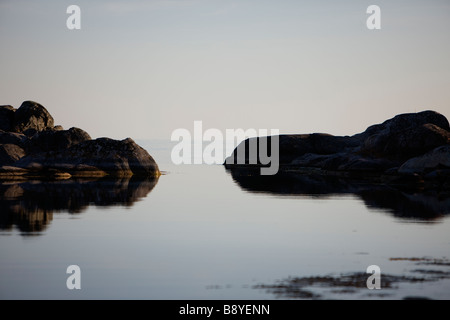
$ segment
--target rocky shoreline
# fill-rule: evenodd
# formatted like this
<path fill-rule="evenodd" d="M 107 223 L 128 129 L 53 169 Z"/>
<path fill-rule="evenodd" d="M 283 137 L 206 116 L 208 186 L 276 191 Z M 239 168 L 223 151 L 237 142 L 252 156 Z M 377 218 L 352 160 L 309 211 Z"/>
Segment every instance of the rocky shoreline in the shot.
<path fill-rule="evenodd" d="M 53 118 L 46 108 L 34 101 L 26 101 L 17 109 L 9 105 L 0 106 L 0 179 L 5 180 L 30 179 L 59 179 L 95 177 L 96 178 L 108 176 L 121 177 L 139 176 L 144 177 L 157 177 L 161 174 L 157 164 L 148 152 L 138 145 L 130 137 L 121 141 L 108 138 L 100 138 L 93 140 L 88 133 L 81 129 L 75 127 L 65 130 L 59 125 L 55 126 Z"/>
<path fill-rule="evenodd" d="M 449 123 L 445 116 L 434 111 L 424 111 L 416 113 L 401 114 L 380 124 L 372 125 L 363 132 L 352 136 L 335 136 L 321 133 L 305 134 L 293 134 L 279 135 L 279 174 L 290 173 L 295 174 L 333 176 L 357 179 L 378 183 L 399 185 L 418 184 L 426 188 L 430 187 L 450 190 L 450 130 Z M 230 157 L 234 160 L 234 164 L 228 159 L 224 164 L 227 169 L 239 170 L 241 174 L 258 175 L 255 169 L 262 166 L 260 162 L 250 165 L 248 152 L 251 139 L 256 139 L 259 149 L 259 138 L 250 138 L 242 142 L 245 146 L 245 162 L 237 165 L 237 155 L 238 146 Z"/>

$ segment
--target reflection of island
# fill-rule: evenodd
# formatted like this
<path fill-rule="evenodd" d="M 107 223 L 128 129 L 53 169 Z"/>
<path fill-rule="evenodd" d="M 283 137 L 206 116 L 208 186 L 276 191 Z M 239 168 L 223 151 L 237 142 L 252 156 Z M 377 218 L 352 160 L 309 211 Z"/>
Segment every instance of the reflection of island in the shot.
<path fill-rule="evenodd" d="M 6 182 L 0 183 L 0 230 L 12 229 L 14 225 L 23 233 L 43 231 L 53 217 L 53 212 L 64 211 L 71 213 L 79 213 L 85 210 L 89 205 L 102 206 L 113 206 L 118 205 L 131 206 L 149 193 L 157 183 L 158 178 L 141 179 L 133 178 L 116 179 L 84 180 L 71 179 L 67 180 Z"/>
<path fill-rule="evenodd" d="M 408 187 L 404 184 L 390 185 L 334 176 L 328 176 L 311 173 L 298 173 L 282 171 L 275 175 L 260 175 L 257 169 L 232 168 L 228 170 L 236 183 L 243 189 L 251 192 L 272 194 L 282 196 L 308 196 L 322 198 L 337 195 L 355 195 L 362 199 L 368 207 L 387 211 L 400 218 L 408 218 L 429 221 L 450 213 L 450 193 L 445 190 L 428 189 L 424 190 L 412 184 Z"/>

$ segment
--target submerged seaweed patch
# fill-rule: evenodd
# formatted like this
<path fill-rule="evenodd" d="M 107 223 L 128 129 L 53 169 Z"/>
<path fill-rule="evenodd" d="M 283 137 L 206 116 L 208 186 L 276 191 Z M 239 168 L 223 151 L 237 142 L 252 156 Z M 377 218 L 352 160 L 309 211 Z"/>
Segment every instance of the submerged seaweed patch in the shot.
<path fill-rule="evenodd" d="M 354 272 L 337 275 L 314 276 L 306 277 L 290 277 L 280 280 L 273 284 L 258 284 L 252 287 L 254 289 L 262 289 L 267 291 L 267 293 L 275 295 L 276 298 L 286 299 L 326 299 L 329 294 L 339 294 L 352 296 L 365 293 L 361 290 L 367 290 L 367 285 L 368 273 Z M 390 291 L 388 292 L 371 290 L 364 295 L 367 297 L 375 297 L 380 298 L 392 296 L 399 285 L 405 283 L 409 284 L 436 281 L 446 279 L 450 279 L 450 271 L 434 269 L 415 269 L 408 272 L 415 274 L 413 275 L 405 275 L 383 274 L 381 278 L 381 287 Z M 419 258 L 414 257 L 412 258 L 390 258 L 389 261 L 412 261 L 416 265 L 450 266 L 450 262 L 445 259 Z M 404 299 L 419 298 L 417 297 L 405 296 Z M 425 300 L 428 297 L 418 297 Z"/>

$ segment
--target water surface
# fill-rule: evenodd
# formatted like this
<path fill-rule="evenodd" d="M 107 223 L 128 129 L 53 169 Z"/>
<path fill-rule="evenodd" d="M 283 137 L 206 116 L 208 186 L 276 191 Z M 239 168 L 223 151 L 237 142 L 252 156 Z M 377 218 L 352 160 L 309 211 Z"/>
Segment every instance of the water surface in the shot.
<path fill-rule="evenodd" d="M 450 228 L 448 195 L 372 186 L 352 181 L 313 179 L 298 176 L 256 177 L 240 172 L 232 172 L 219 165 L 171 165 L 170 160 L 170 144 L 158 141 L 142 142 L 166 173 L 157 180 L 85 180 L 70 182 L 32 181 L 0 184 L 0 251 L 0 298 L 5 299 L 332 299 L 400 299 L 412 297 L 450 299 Z M 376 264 L 381 268 L 382 289 L 369 291 L 365 285 L 367 266 Z M 66 267 L 73 264 L 81 267 L 81 290 L 68 290 L 66 286 Z"/>

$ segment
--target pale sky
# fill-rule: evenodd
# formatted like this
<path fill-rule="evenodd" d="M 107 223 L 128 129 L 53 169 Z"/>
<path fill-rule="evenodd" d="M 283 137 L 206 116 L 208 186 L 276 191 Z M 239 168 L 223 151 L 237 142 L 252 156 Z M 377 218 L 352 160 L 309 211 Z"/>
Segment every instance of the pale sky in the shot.
<path fill-rule="evenodd" d="M 25 100 L 33 100 L 43 104 L 64 128 L 79 127 L 87 131 L 94 138 L 105 136 L 117 139 L 129 137 L 136 139 L 170 139 L 171 132 L 179 127 L 193 130 L 193 120 L 202 120 L 204 128 L 280 129 L 280 133 L 300 133 L 323 132 L 341 135 L 351 135 L 362 131 L 369 125 L 381 122 L 399 113 L 433 109 L 450 118 L 450 0 L 366 1 L 208 0 L 100 1 L 50 1 L 0 0 L 0 7 L 0 104 L 10 104 L 17 108 Z M 81 9 L 81 30 L 70 30 L 66 27 L 67 7 L 76 3 Z M 381 30 L 368 30 L 366 9 L 371 3 L 381 7 Z"/>

